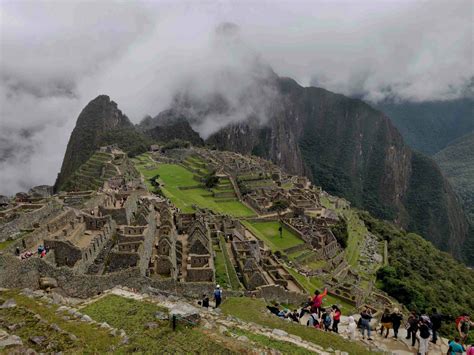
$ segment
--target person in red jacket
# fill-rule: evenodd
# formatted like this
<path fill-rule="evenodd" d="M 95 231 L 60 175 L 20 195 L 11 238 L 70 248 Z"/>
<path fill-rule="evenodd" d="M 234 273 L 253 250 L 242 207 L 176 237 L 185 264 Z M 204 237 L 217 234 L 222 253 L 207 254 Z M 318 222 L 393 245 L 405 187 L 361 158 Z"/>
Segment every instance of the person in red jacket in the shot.
<path fill-rule="evenodd" d="M 321 292 L 320 294 L 319 290 L 316 290 L 313 297 L 313 303 L 311 309 L 311 313 L 317 313 L 319 318 L 320 316 L 321 318 L 321 314 L 323 299 L 327 294 L 327 288 L 325 288 L 322 294 Z"/>
<path fill-rule="evenodd" d="M 337 305 L 333 305 L 332 307 L 333 319 L 332 331 L 338 333 L 338 324 L 340 323 L 341 313 L 341 312 Z"/>

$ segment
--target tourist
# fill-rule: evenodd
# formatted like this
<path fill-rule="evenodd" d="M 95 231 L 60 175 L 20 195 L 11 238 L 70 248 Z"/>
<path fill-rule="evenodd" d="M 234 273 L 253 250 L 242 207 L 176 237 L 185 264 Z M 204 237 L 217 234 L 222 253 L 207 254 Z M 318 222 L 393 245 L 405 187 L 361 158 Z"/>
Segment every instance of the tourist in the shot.
<path fill-rule="evenodd" d="M 208 308 L 209 306 L 209 298 L 208 296 L 204 294 L 202 300 L 202 307 Z"/>
<path fill-rule="evenodd" d="M 312 298 L 313 305 L 312 303 L 311 313 L 317 312 L 319 317 L 321 316 L 322 306 L 323 300 L 324 298 L 327 294 L 327 288 L 325 288 L 322 294 L 321 292 L 320 294 L 319 290 L 315 290 L 313 300 Z"/>
<path fill-rule="evenodd" d="M 473 324 L 473 323 L 470 319 L 470 318 L 469 314 L 465 313 L 463 315 L 459 316 L 456 320 L 456 326 L 459 333 L 461 344 L 464 345 L 469 335 L 470 328 Z"/>
<path fill-rule="evenodd" d="M 347 327 L 346 330 L 347 335 L 350 340 L 355 340 L 356 338 L 356 333 L 357 325 L 354 319 L 354 317 L 350 316 L 349 316 L 348 320 L 349 322 Z"/>
<path fill-rule="evenodd" d="M 410 337 L 412 341 L 412 345 L 414 348 L 416 341 L 417 337 L 416 336 L 418 329 L 418 325 L 419 319 L 417 315 L 416 311 L 412 311 L 409 317 L 408 318 L 406 326 L 407 330 L 407 334 L 406 339 L 410 339 Z"/>
<path fill-rule="evenodd" d="M 316 313 L 311 313 L 309 318 L 307 322 L 307 325 L 310 326 L 317 328 L 320 328 L 320 322 L 318 318 L 318 314 Z"/>
<path fill-rule="evenodd" d="M 15 251 L 15 255 L 18 256 L 20 256 L 20 248 L 18 247 L 16 247 Z"/>
<path fill-rule="evenodd" d="M 220 285 L 217 285 L 215 290 L 214 291 L 215 308 L 218 308 L 222 301 L 222 290 L 220 289 Z"/>
<path fill-rule="evenodd" d="M 428 317 L 424 315 L 420 318 L 420 320 L 419 325 L 418 325 L 420 337 L 419 338 L 419 347 L 418 354 L 423 355 L 427 354 L 429 345 L 429 340 L 431 335 L 430 328 L 431 324 Z"/>
<path fill-rule="evenodd" d="M 466 354 L 467 355 L 474 355 L 474 344 L 471 344 L 468 348 Z"/>
<path fill-rule="evenodd" d="M 274 305 L 266 306 L 269 311 L 273 314 L 278 316 L 278 315 L 280 311 L 278 307 L 279 306 L 278 303 L 274 303 Z"/>
<path fill-rule="evenodd" d="M 464 353 L 465 349 L 461 343 L 461 341 L 459 337 L 455 337 L 455 339 L 448 342 L 449 347 L 448 352 L 447 354 L 452 355 L 456 355 Z"/>
<path fill-rule="evenodd" d="M 436 345 L 438 332 L 441 327 L 442 321 L 444 317 L 442 314 L 438 313 L 437 309 L 436 308 L 432 308 L 432 313 L 430 317 L 432 325 L 432 338 L 431 342 L 435 344 Z"/>
<path fill-rule="evenodd" d="M 338 333 L 338 325 L 340 322 L 341 312 L 337 305 L 333 305 L 332 308 L 332 316 L 333 320 L 332 331 Z"/>
<path fill-rule="evenodd" d="M 474 344 L 471 344 L 467 349 L 466 355 L 474 355 Z"/>
<path fill-rule="evenodd" d="M 399 330 L 403 316 L 400 312 L 398 308 L 394 308 L 394 312 L 391 315 L 391 320 L 394 333 L 394 338 L 397 339 Z"/>
<path fill-rule="evenodd" d="M 299 323 L 299 314 L 296 308 L 292 313 L 289 314 L 289 318 L 294 321 L 298 323 Z"/>
<path fill-rule="evenodd" d="M 366 329 L 367 331 L 368 340 L 372 340 L 371 335 L 371 329 L 370 322 L 372 318 L 372 314 L 370 309 L 366 306 L 363 311 L 360 314 L 361 318 L 360 319 L 361 330 L 363 339 L 365 339 L 365 333 Z"/>
<path fill-rule="evenodd" d="M 384 328 L 386 331 L 385 338 L 387 338 L 389 333 L 389 331 L 392 327 L 392 319 L 390 311 L 388 308 L 385 308 L 381 318 L 381 325 L 380 334 L 383 335 Z"/>
<path fill-rule="evenodd" d="M 301 308 L 300 314 L 299 317 L 302 318 L 306 313 L 311 314 L 311 309 L 313 302 L 311 297 L 308 297 L 308 300 L 305 302 L 303 304 Z"/>
<path fill-rule="evenodd" d="M 40 258 L 44 258 L 46 255 L 46 249 L 43 249 L 40 255 Z"/>
<path fill-rule="evenodd" d="M 327 308 L 323 314 L 322 317 L 322 322 L 325 331 L 329 331 L 332 322 L 331 313 L 332 309 L 328 308 Z"/>

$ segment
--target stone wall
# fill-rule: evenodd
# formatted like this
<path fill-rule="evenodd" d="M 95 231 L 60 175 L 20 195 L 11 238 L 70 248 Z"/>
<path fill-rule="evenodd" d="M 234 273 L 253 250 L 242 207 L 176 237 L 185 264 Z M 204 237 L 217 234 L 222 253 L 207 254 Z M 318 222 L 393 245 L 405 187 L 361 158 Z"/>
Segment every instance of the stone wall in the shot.
<path fill-rule="evenodd" d="M 62 207 L 57 201 L 53 200 L 47 203 L 42 207 L 38 209 L 28 212 L 21 213 L 18 217 L 11 221 L 0 226 L 0 241 L 3 241 L 10 237 L 16 233 L 20 232 L 21 229 L 33 229 L 35 224 L 41 221 L 49 218 L 60 211 Z"/>
<path fill-rule="evenodd" d="M 68 296 L 82 298 L 91 297 L 119 285 L 134 288 L 144 292 L 167 293 L 186 297 L 199 298 L 204 294 L 211 296 L 216 284 L 209 282 L 180 282 L 170 279 L 151 279 L 142 275 L 138 267 L 103 275 L 96 275 L 78 274 L 66 267 L 57 268 L 40 258 L 33 258 L 22 260 L 10 255 L 0 254 L 0 287 L 11 288 L 28 288 L 35 289 L 39 288 L 39 277 L 51 277 L 57 280 L 59 287 L 63 289 Z M 277 301 L 282 303 L 299 304 L 306 300 L 306 296 L 298 293 L 286 291 L 283 287 L 272 285 L 259 287 L 256 291 L 247 292 L 224 290 L 223 297 L 236 297 L 245 295 L 251 297 L 264 298 L 269 301 Z"/>

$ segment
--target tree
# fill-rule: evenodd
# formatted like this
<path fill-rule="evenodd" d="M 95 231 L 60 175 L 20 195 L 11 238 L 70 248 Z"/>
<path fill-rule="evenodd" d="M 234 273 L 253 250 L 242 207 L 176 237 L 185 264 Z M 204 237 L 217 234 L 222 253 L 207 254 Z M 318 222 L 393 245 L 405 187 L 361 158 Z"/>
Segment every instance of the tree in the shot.
<path fill-rule="evenodd" d="M 206 188 L 210 189 L 218 185 L 219 181 L 219 177 L 215 175 L 215 172 L 211 172 L 211 173 L 204 177 L 204 183 L 206 187 Z"/>

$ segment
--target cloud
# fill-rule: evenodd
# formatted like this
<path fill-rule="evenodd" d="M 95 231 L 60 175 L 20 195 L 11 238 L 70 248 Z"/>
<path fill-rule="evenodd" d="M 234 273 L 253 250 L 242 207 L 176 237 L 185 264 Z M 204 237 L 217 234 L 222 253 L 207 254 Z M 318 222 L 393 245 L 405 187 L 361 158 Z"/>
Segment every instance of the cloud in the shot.
<path fill-rule="evenodd" d="M 219 95 L 228 104 L 224 114 L 207 115 L 204 121 L 195 121 L 194 126 L 205 137 L 220 127 L 251 115 L 264 122 L 276 94 L 269 87 L 257 85 L 267 76 L 272 75 L 267 64 L 279 75 L 292 77 L 303 85 L 317 85 L 334 91 L 375 101 L 387 98 L 416 101 L 452 99 L 472 93 L 473 67 L 472 10 L 470 1 L 352 1 L 234 2 L 220 1 L 200 2 L 46 1 L 1 1 L 0 14 L 0 193 L 13 193 L 36 184 L 53 183 L 60 166 L 70 132 L 81 109 L 98 94 L 109 94 L 135 123 L 147 114 L 154 115 L 169 106 L 177 92 L 185 93 L 187 99 L 202 102 Z M 237 23 L 240 29 L 228 25 L 215 32 L 216 26 L 221 22 Z"/>

